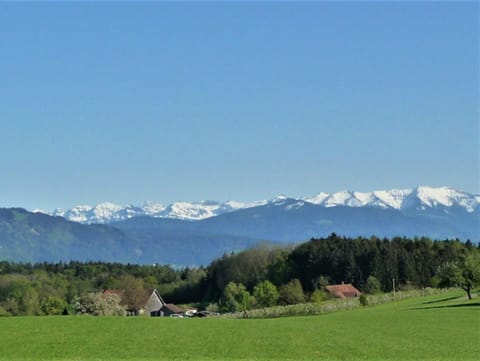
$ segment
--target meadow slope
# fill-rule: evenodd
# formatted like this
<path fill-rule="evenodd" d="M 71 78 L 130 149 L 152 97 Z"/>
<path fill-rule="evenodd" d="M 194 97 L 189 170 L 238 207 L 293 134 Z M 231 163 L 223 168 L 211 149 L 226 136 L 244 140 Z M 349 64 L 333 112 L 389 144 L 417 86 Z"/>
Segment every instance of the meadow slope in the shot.
<path fill-rule="evenodd" d="M 332 360 L 405 360 L 475 360 L 480 352 L 480 306 L 479 297 L 468 302 L 460 291 L 446 294 L 417 298 L 390 304 L 316 316 L 273 319 L 255 319 L 245 320 L 217 318 L 203 319 L 140 318 L 71 316 L 43 317 L 13 317 L 0 319 L 0 360 L 80 360 L 93 361 L 122 360 Z"/>

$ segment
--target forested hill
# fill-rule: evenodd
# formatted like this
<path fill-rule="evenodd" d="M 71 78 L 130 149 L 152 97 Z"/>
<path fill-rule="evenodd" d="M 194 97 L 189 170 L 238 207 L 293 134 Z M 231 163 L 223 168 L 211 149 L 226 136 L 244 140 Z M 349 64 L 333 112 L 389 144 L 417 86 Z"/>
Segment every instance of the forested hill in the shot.
<path fill-rule="evenodd" d="M 61 217 L 29 212 L 20 208 L 0 209 L 0 260 L 24 262 L 95 261 L 146 264 L 198 265 L 207 263 L 225 253 L 241 250 L 258 243 L 260 239 L 197 230 L 189 228 L 189 222 L 170 219 L 156 220 L 153 229 L 149 224 L 153 219 L 135 219 L 135 225 L 141 225 L 141 229 L 130 227 L 126 223 L 121 230 L 110 225 L 93 224 L 89 225 L 68 221 Z"/>
<path fill-rule="evenodd" d="M 47 261 L 52 262 L 74 260 L 102 260 L 107 262 L 120 261 L 135 261 L 136 248 L 134 242 L 125 235 L 123 231 L 109 226 L 96 224 L 86 225 L 68 221 L 61 217 L 53 217 L 38 213 L 32 213 L 20 208 L 10 208 L 8 209 L 0 209 L 0 259 L 5 260 L 25 262 L 36 262 Z"/>
<path fill-rule="evenodd" d="M 456 240 L 434 241 L 427 238 L 416 239 L 400 238 L 389 239 L 369 238 L 345 238 L 333 234 L 326 238 L 312 240 L 294 247 L 286 247 L 261 245 L 216 259 L 207 266 L 180 269 L 165 265 L 138 265 L 114 263 L 87 262 L 23 264 L 0 261 L 0 315 L 39 314 L 50 314 L 61 313 L 66 308 L 72 312 L 80 298 L 92 292 L 100 293 L 104 289 L 129 289 L 143 295 L 149 290 L 156 288 L 166 301 L 179 304 L 192 303 L 213 306 L 223 311 L 236 311 L 238 304 L 228 296 L 228 292 L 240 292 L 242 299 L 250 299 L 252 307 L 264 307 L 261 289 L 275 296 L 268 305 L 323 301 L 326 296 L 323 290 L 324 285 L 344 282 L 354 284 L 361 292 L 372 293 L 392 290 L 392 279 L 395 279 L 397 289 L 404 290 L 414 288 L 459 286 L 463 288 L 467 285 L 472 289 L 480 284 L 480 249 L 470 242 L 464 243 Z M 250 298 L 250 294 L 255 295 L 255 300 Z"/>

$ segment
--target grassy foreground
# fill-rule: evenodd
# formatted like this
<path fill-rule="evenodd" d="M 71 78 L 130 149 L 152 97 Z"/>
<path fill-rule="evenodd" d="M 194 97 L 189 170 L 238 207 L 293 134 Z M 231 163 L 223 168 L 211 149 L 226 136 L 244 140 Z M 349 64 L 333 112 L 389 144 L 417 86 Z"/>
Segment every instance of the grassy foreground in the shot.
<path fill-rule="evenodd" d="M 407 300 L 398 303 L 315 316 L 271 319 L 214 319 L 127 318 L 77 317 L 32 317 L 0 318 L 0 360 L 151 360 L 383 360 L 477 360 L 480 353 L 480 304 L 479 297 L 468 302 L 460 291 L 444 294 Z"/>

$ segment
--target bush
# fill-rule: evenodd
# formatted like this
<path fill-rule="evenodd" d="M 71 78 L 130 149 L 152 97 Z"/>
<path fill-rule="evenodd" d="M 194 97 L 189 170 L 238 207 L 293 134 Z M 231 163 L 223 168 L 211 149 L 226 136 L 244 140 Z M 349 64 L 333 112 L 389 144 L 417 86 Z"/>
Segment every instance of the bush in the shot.
<path fill-rule="evenodd" d="M 249 311 L 249 318 L 271 318 L 295 316 L 317 315 L 327 313 L 343 310 L 353 309 L 358 307 L 358 300 L 355 298 L 349 298 L 345 299 L 334 299 L 320 303 L 306 303 L 269 307 L 271 308 L 258 309 Z M 243 313 L 238 312 L 236 313 L 227 314 L 223 317 L 236 318 L 244 317 Z"/>
<path fill-rule="evenodd" d="M 359 298 L 360 303 L 362 306 L 366 306 L 368 305 L 368 301 L 366 296 L 363 294 L 361 294 Z"/>
<path fill-rule="evenodd" d="M 57 297 L 52 296 L 48 296 L 47 298 L 42 299 L 40 303 L 40 307 L 44 315 L 61 315 L 65 309 L 66 305 L 65 301 Z"/>
<path fill-rule="evenodd" d="M 206 310 L 213 313 L 218 313 L 220 310 L 218 304 L 214 303 L 212 303 L 208 304 L 205 308 L 205 310 Z"/>
<path fill-rule="evenodd" d="M 320 289 L 316 289 L 311 295 L 310 298 L 310 302 L 315 303 L 321 303 L 331 298 L 330 294 L 325 291 Z"/>
<path fill-rule="evenodd" d="M 253 295 L 255 299 L 258 306 L 263 307 L 270 307 L 276 305 L 279 297 L 279 294 L 275 285 L 267 280 L 260 283 L 255 286 L 254 289 Z"/>
<path fill-rule="evenodd" d="M 224 291 L 223 301 L 220 308 L 222 312 L 233 312 L 237 311 L 250 309 L 253 302 L 252 297 L 243 284 L 239 283 L 229 282 Z"/>
<path fill-rule="evenodd" d="M 125 307 L 121 305 L 121 300 L 120 296 L 115 294 L 111 294 L 105 295 L 100 292 L 96 293 L 90 293 L 76 300 L 75 305 L 75 312 L 78 314 L 88 314 L 96 316 L 122 316 L 126 315 Z"/>
<path fill-rule="evenodd" d="M 0 307 L 0 317 L 9 316 L 11 316 L 11 313 L 6 310 L 1 306 Z"/>
<path fill-rule="evenodd" d="M 282 304 L 289 305 L 301 303 L 305 302 L 305 297 L 301 283 L 298 279 L 292 279 L 290 282 L 280 288 L 279 297 Z"/>
<path fill-rule="evenodd" d="M 333 299 L 319 303 L 307 303 L 282 306 L 276 306 L 268 308 L 253 310 L 249 311 L 249 318 L 270 318 L 296 316 L 301 316 L 316 315 L 334 312 L 354 309 L 360 307 L 360 303 L 357 298 L 347 298 L 345 299 Z M 397 301 L 410 298 L 437 294 L 447 291 L 437 289 L 427 288 L 422 290 L 406 291 L 396 292 L 395 298 Z M 364 296 L 368 305 L 377 305 L 379 304 L 393 302 L 393 293 L 370 295 Z M 244 317 L 243 313 L 238 312 L 223 315 L 224 317 L 233 318 L 239 318 Z"/>
<path fill-rule="evenodd" d="M 371 275 L 367 278 L 367 280 L 364 288 L 364 292 L 368 294 L 376 294 L 380 293 L 381 289 L 381 284 L 379 280 L 375 277 Z"/>

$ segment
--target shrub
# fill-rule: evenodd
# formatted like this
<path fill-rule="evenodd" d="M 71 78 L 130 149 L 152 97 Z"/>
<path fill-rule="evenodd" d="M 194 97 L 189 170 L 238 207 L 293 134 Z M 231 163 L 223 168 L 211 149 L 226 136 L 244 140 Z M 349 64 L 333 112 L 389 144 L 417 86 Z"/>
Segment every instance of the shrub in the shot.
<path fill-rule="evenodd" d="M 243 284 L 239 283 L 229 282 L 225 288 L 224 293 L 223 301 L 221 305 L 221 312 L 233 312 L 237 311 L 250 309 L 253 302 L 252 297 Z"/>
<path fill-rule="evenodd" d="M 0 317 L 9 316 L 11 316 L 11 313 L 6 310 L 1 306 L 0 307 Z"/>
<path fill-rule="evenodd" d="M 78 314 L 88 314 L 96 316 L 124 316 L 126 313 L 125 307 L 121 305 L 121 300 L 120 296 L 115 294 L 111 294 L 105 295 L 100 292 L 96 293 L 90 293 L 82 297 L 77 299 L 75 303 L 75 312 Z"/>
<path fill-rule="evenodd" d="M 255 286 L 254 289 L 253 295 L 255 299 L 258 306 L 263 307 L 270 307 L 276 305 L 279 297 L 279 294 L 275 285 L 267 280 L 260 283 Z"/>
<path fill-rule="evenodd" d="M 310 298 L 310 302 L 315 303 L 320 303 L 325 301 L 331 298 L 331 297 L 328 293 L 323 290 L 319 289 L 317 289 L 311 294 Z"/>
<path fill-rule="evenodd" d="M 364 295 L 366 294 L 361 294 L 359 298 L 360 303 L 362 306 L 366 306 L 368 305 L 368 301 L 366 296 Z"/>
<path fill-rule="evenodd" d="M 381 284 L 379 280 L 375 277 L 371 275 L 367 278 L 367 280 L 364 288 L 364 292 L 368 294 L 375 294 L 380 293 L 381 289 Z"/>
<path fill-rule="evenodd" d="M 281 303 L 288 305 L 302 303 L 305 301 L 305 297 L 301 283 L 298 279 L 292 279 L 290 282 L 280 288 L 279 296 Z"/>
<path fill-rule="evenodd" d="M 210 311 L 208 312 L 218 313 L 220 311 L 219 308 L 218 304 L 214 303 L 212 303 L 208 304 L 205 308 L 205 310 Z"/>
<path fill-rule="evenodd" d="M 52 296 L 48 296 L 47 298 L 42 299 L 40 303 L 40 307 L 44 315 L 61 315 L 65 309 L 66 305 L 65 301 L 57 297 Z"/>
<path fill-rule="evenodd" d="M 270 318 L 296 316 L 302 316 L 315 315 L 353 309 L 360 307 L 360 303 L 357 298 L 348 298 L 344 299 L 333 299 L 325 301 L 321 303 L 308 303 L 269 307 L 271 308 L 258 309 L 249 311 L 249 318 Z M 427 288 L 422 290 L 406 291 L 402 291 L 396 292 L 395 298 L 397 301 L 410 298 L 442 293 L 446 291 L 437 289 Z M 388 294 L 366 295 L 365 297 L 368 305 L 376 305 L 384 303 L 393 302 L 393 292 Z M 239 318 L 244 317 L 244 313 L 239 312 L 222 315 L 223 317 L 232 318 Z"/>

